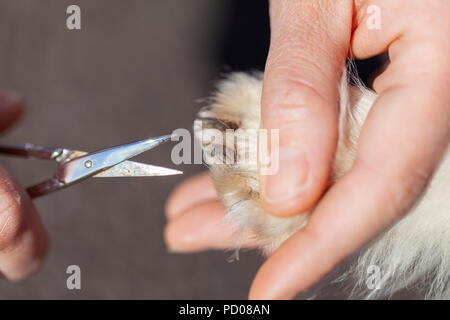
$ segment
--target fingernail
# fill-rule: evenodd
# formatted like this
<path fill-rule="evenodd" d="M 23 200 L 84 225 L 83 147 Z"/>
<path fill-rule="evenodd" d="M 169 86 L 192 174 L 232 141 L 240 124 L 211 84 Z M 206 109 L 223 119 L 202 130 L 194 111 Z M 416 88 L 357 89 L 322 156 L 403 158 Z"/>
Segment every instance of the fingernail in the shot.
<path fill-rule="evenodd" d="M 273 175 L 268 175 L 264 177 L 263 189 L 264 199 L 266 202 L 276 204 L 289 200 L 299 195 L 305 188 L 308 181 L 309 165 L 305 152 L 299 149 L 293 148 L 279 147 L 279 163 L 278 172 Z"/>
<path fill-rule="evenodd" d="M 9 108 L 17 104 L 21 101 L 21 97 L 17 94 L 13 92 L 9 91 L 2 91 L 4 92 L 0 92 L 0 108 Z"/>

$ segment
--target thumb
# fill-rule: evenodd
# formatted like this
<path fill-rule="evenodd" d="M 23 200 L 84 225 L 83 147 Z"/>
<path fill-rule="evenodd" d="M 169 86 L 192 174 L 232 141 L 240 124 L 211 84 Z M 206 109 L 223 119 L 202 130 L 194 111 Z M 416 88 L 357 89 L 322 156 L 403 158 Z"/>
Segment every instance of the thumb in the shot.
<path fill-rule="evenodd" d="M 279 169 L 275 175 L 263 175 L 260 169 L 261 192 L 264 209 L 277 216 L 289 216 L 308 209 L 317 201 L 326 187 L 337 141 L 338 115 L 338 83 L 348 52 L 351 32 L 352 0 L 338 1 L 312 0 L 293 1 L 274 0 L 270 1 L 271 42 L 264 79 L 261 106 L 261 126 L 266 129 L 279 129 L 279 150 L 270 150 L 279 154 Z"/>

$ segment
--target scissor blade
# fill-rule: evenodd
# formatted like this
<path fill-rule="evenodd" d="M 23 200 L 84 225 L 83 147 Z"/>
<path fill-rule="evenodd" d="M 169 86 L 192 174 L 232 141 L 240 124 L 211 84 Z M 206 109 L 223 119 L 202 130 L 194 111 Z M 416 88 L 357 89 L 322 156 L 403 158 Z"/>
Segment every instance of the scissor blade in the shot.
<path fill-rule="evenodd" d="M 162 137 L 151 138 L 99 151 L 76 158 L 65 163 L 59 167 L 56 174 L 57 178 L 65 183 L 72 183 L 95 175 L 105 170 L 109 169 L 130 158 L 134 157 L 159 145 L 171 139 L 171 135 L 161 136 Z"/>
<path fill-rule="evenodd" d="M 158 176 L 164 176 L 182 174 L 183 172 L 177 170 L 156 166 L 141 163 L 127 160 L 113 167 L 103 171 L 93 176 L 94 177 L 135 177 Z"/>
<path fill-rule="evenodd" d="M 129 159 L 136 156 L 157 146 L 171 139 L 171 135 L 167 135 L 154 138 L 151 138 L 115 147 L 102 151 L 93 154 L 106 156 L 109 161 L 112 162 L 117 161 L 116 164 Z"/>

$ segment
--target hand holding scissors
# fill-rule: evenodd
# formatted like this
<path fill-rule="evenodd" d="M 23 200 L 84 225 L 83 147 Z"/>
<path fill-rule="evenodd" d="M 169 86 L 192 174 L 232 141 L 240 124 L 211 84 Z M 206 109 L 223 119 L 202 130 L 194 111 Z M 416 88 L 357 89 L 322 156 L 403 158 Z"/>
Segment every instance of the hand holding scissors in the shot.
<path fill-rule="evenodd" d="M 170 139 L 170 135 L 140 141 L 91 153 L 63 148 L 47 148 L 35 146 L 29 144 L 10 146 L 3 145 L 0 149 L 1 153 L 30 158 L 53 160 L 58 163 L 55 174 L 49 179 L 28 188 L 26 192 L 14 178 L 0 165 L 0 278 L 4 277 L 10 280 L 18 280 L 24 277 L 37 268 L 47 252 L 48 244 L 47 236 L 34 205 L 30 199 L 67 187 L 90 177 L 149 176 L 179 174 L 180 171 L 129 161 L 129 159 L 145 151 L 149 150 Z M 14 93 L 0 92 L 0 130 L 7 128 L 21 115 L 23 107 L 23 100 Z"/>

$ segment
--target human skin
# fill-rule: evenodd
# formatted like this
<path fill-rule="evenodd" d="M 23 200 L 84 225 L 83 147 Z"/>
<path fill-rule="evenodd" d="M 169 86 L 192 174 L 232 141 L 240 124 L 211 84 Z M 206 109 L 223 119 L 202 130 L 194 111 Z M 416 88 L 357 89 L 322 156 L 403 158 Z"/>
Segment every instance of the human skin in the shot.
<path fill-rule="evenodd" d="M 35 270 L 39 265 L 43 259 L 47 250 L 47 235 L 43 228 L 36 210 L 31 200 L 28 195 L 12 176 L 9 175 L 4 168 L 0 166 L 0 276 L 12 281 L 20 280 Z M 22 99 L 17 95 L 11 92 L 0 92 L 0 130 L 5 130 L 20 117 L 24 104 Z"/>
<path fill-rule="evenodd" d="M 397 220 L 414 204 L 439 162 L 450 141 L 450 45 L 447 38 L 450 27 L 450 0 L 369 0 L 365 1 L 299 0 L 271 0 L 270 5 L 271 43 L 266 66 L 262 97 L 262 127 L 280 130 L 280 169 L 278 174 L 271 176 L 260 176 L 262 201 L 265 210 L 276 216 L 285 217 L 301 213 L 316 204 L 308 225 L 285 242 L 270 256 L 257 273 L 248 296 L 253 299 L 291 299 L 318 281 L 344 259 L 356 251 L 368 241 Z M 338 110 L 337 83 L 349 52 L 357 59 L 369 58 L 386 51 L 390 54 L 390 65 L 375 81 L 373 87 L 379 95 L 361 131 L 354 166 L 338 182 L 325 192 L 337 140 Z M 165 232 L 167 246 L 175 252 L 187 252 L 230 247 L 234 227 L 224 228 L 219 222 L 226 214 L 215 193 L 209 175 L 202 174 L 181 184 L 170 197 L 167 204 L 168 223 Z M 381 12 L 381 29 L 369 28 L 367 22 L 370 16 L 367 9 L 374 4 Z"/>

